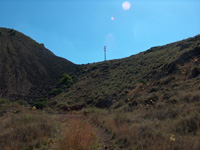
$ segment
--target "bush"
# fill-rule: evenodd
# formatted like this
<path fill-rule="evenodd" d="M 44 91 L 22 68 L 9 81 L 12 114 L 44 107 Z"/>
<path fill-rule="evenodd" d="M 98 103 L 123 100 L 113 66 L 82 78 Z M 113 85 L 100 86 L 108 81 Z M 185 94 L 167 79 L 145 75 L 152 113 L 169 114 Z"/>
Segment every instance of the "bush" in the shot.
<path fill-rule="evenodd" d="M 44 47 L 44 44 L 42 43 L 39 44 L 43 47 Z"/>
<path fill-rule="evenodd" d="M 0 98 L 0 104 L 3 104 L 10 103 L 10 100 L 5 98 Z"/>
<path fill-rule="evenodd" d="M 189 103 L 198 102 L 200 100 L 200 96 L 199 95 L 195 95 L 190 94 L 186 95 L 182 98 L 182 101 Z"/>
<path fill-rule="evenodd" d="M 113 103 L 111 99 L 104 99 L 106 98 L 102 99 L 104 98 L 100 98 L 96 101 L 95 105 L 96 107 L 101 108 L 107 108 L 111 107 L 111 106 Z"/>
<path fill-rule="evenodd" d="M 193 133 L 195 135 L 199 129 L 200 125 L 200 115 L 196 113 L 194 113 L 186 117 L 180 119 L 177 123 L 176 128 L 176 132 L 178 132 L 180 134 L 184 135 L 188 133 Z"/>
<path fill-rule="evenodd" d="M 148 114 L 150 118 L 151 115 L 153 118 L 157 118 L 159 120 L 164 120 L 168 118 L 169 120 L 169 118 L 172 119 L 176 118 L 180 113 L 181 112 L 181 108 L 175 107 L 177 108 L 171 107 L 164 106 L 166 107 L 164 107 L 160 106 L 163 108 L 154 109 L 152 113 L 153 114 Z"/>
<path fill-rule="evenodd" d="M 144 79 L 140 79 L 139 78 L 138 83 L 143 83 L 141 84 L 146 85 L 146 80 Z"/>
<path fill-rule="evenodd" d="M 61 85 L 67 85 L 65 86 L 69 87 L 73 84 L 73 80 L 71 76 L 69 76 L 66 72 L 64 75 L 63 73 L 63 78 L 60 80 L 58 84 Z"/>
<path fill-rule="evenodd" d="M 47 99 L 45 98 L 39 98 L 41 99 L 36 99 L 33 104 L 34 107 L 35 105 L 37 109 L 41 109 L 47 106 Z"/>
<path fill-rule="evenodd" d="M 194 78 L 200 75 L 200 67 L 194 67 L 191 69 L 191 73 L 190 77 L 193 78 Z"/>
<path fill-rule="evenodd" d="M 79 80 L 78 79 L 77 77 L 73 75 L 72 77 L 73 83 L 75 83 Z"/>
<path fill-rule="evenodd" d="M 10 29 L 9 32 L 10 36 L 12 36 L 16 34 L 16 31 L 12 29 Z"/>
<path fill-rule="evenodd" d="M 50 93 L 50 95 L 56 96 L 57 95 L 61 93 L 62 93 L 62 89 L 58 88 L 60 89 L 53 89 Z"/>

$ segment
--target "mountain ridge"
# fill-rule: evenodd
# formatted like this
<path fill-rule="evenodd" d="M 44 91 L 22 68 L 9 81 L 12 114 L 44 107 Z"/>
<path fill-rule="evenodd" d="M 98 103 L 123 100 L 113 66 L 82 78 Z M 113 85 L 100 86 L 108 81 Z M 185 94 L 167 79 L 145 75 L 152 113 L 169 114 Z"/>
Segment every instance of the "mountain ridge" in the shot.
<path fill-rule="evenodd" d="M 43 44 L 39 44 L 33 40 L 29 37 L 17 31 L 12 29 L 0 28 L 0 50 L 1 48 L 0 55 L 0 73 L 1 77 L 0 86 L 0 91 L 1 89 L 0 96 L 3 97 L 7 97 L 11 99 L 33 99 L 41 97 L 46 97 L 48 91 L 50 91 L 53 87 L 59 80 L 62 76 L 63 73 L 67 72 L 70 74 L 74 74 L 77 67 L 78 66 L 63 58 L 59 57 L 55 55 L 50 51 L 45 48 Z"/>
<path fill-rule="evenodd" d="M 152 48 L 148 50 L 132 56 L 122 59 L 107 61 L 84 65 L 76 65 L 64 59 L 57 57 L 40 44 L 12 29 L 0 29 L 0 123 L 0 142 L 0 149 L 60 149 L 79 148 L 84 145 L 89 145 L 88 149 L 122 149 L 126 150 L 133 149 L 155 149 L 172 150 L 170 149 L 196 150 L 200 149 L 199 137 L 200 131 L 200 35 L 187 39 L 162 46 Z M 23 99 L 29 103 L 22 101 L 13 102 L 5 98 L 1 98 L 2 96 L 14 100 L 18 100 Z M 91 135 L 96 139 L 91 145 Z M 77 141 L 77 137 L 84 140 Z"/>
<path fill-rule="evenodd" d="M 146 97 L 148 97 L 153 94 L 148 92 L 155 86 L 158 90 L 157 91 L 157 96 L 152 97 L 161 97 L 160 99 L 164 100 L 165 96 L 161 93 L 163 92 L 158 88 L 163 84 L 174 86 L 170 84 L 181 82 L 182 85 L 185 81 L 190 81 L 194 78 L 198 79 L 200 71 L 199 65 L 200 59 L 200 35 L 197 36 L 162 46 L 152 48 L 148 50 L 132 56 L 122 59 L 106 61 L 87 65 L 82 65 L 82 73 L 79 77 L 79 81 L 70 88 L 56 97 L 51 100 L 50 105 L 56 103 L 58 109 L 69 110 L 77 109 L 81 109 L 84 107 L 89 107 L 112 108 L 117 107 L 118 103 L 123 103 L 123 107 L 130 109 L 128 105 L 132 106 L 132 103 L 138 102 L 136 103 L 143 103 L 147 99 L 140 95 L 137 100 L 133 93 L 138 93 L 135 91 L 140 91 L 140 90 L 145 92 Z M 190 90 L 190 87 L 192 91 L 192 85 L 188 85 Z M 177 96 L 176 99 L 180 99 L 180 96 Z M 181 93 L 181 85 L 179 85 L 180 91 Z M 194 90 L 198 92 L 198 88 Z"/>
<path fill-rule="evenodd" d="M 146 92 L 148 98 L 149 91 L 154 91 L 151 86 L 158 88 L 162 84 L 172 84 L 172 82 L 184 82 L 181 78 L 185 78 L 186 81 L 198 77 L 200 72 L 199 67 L 200 55 L 199 57 L 200 45 L 200 35 L 162 46 L 153 47 L 148 50 L 132 56 L 121 59 L 112 60 L 84 65 L 76 65 L 69 61 L 56 56 L 50 51 L 45 48 L 43 44 L 39 44 L 27 36 L 12 29 L 0 28 L 0 46 L 1 50 L 0 67 L 1 74 L 0 89 L 0 97 L 7 97 L 13 99 L 19 99 L 32 100 L 43 97 L 49 97 L 49 92 L 53 89 L 57 90 L 62 93 L 57 96 L 53 97 L 48 100 L 48 105 L 63 110 L 78 110 L 84 107 L 92 107 L 94 106 L 102 108 L 117 108 L 120 103 L 125 103 L 122 105 L 128 109 L 128 107 L 133 105 L 146 101 L 141 95 L 137 97 L 139 93 L 135 92 L 140 90 Z M 78 77 L 71 87 L 62 87 L 57 84 L 65 72 L 71 76 L 75 75 Z M 162 95 L 161 98 L 165 96 L 158 91 L 157 95 Z M 160 97 L 155 95 L 152 97 Z"/>

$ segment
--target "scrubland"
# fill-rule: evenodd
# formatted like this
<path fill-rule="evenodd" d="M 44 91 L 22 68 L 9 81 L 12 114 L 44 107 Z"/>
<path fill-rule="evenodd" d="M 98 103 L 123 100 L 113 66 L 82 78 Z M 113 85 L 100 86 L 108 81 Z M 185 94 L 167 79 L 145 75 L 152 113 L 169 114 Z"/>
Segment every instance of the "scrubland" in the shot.
<path fill-rule="evenodd" d="M 189 96 L 187 101 L 185 97 L 184 102 L 180 101 L 169 104 L 165 102 L 157 102 L 153 105 L 139 105 L 132 110 L 126 111 L 126 107 L 122 107 L 119 109 L 114 110 L 106 109 L 101 109 L 94 107 L 85 108 L 79 111 L 58 113 L 53 110 L 45 108 L 41 110 L 34 109 L 30 106 L 26 106 L 11 102 L 5 99 L 1 99 L 0 108 L 0 122 L 1 120 L 0 129 L 0 149 L 5 150 L 71 150 L 89 150 L 102 149 L 101 141 L 103 137 L 99 136 L 95 128 L 102 131 L 111 136 L 110 140 L 113 145 L 113 149 L 142 150 L 140 149 L 149 150 L 200 150 L 200 103 L 199 98 L 192 102 Z"/>
<path fill-rule="evenodd" d="M 198 102 L 191 104 L 187 103 L 175 104 L 177 105 L 171 104 L 170 105 L 163 103 L 158 104 L 155 106 L 140 106 L 132 111 L 130 112 L 119 111 L 115 112 L 104 111 L 92 109 L 86 109 L 84 113 L 91 117 L 90 119 L 98 126 L 106 131 L 110 134 L 112 134 L 112 138 L 118 146 L 120 150 L 121 149 L 142 150 L 140 149 L 155 150 L 200 150 L 200 102 Z"/>
<path fill-rule="evenodd" d="M 97 148 L 97 139 L 96 134 L 93 129 L 93 126 L 83 119 L 74 117 L 64 116 L 67 114 L 58 114 L 52 110 L 45 108 L 43 110 L 39 110 L 35 107 L 25 106 L 20 104 L 16 102 L 12 102 L 7 99 L 0 99 L 0 150 L 50 150 L 48 149 L 57 150 L 92 150 Z"/>

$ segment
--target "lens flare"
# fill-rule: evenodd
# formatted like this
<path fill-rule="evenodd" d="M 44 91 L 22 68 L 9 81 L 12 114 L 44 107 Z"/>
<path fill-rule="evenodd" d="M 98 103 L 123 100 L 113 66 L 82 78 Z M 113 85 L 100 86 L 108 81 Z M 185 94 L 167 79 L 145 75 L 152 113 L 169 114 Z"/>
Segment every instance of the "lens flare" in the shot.
<path fill-rule="evenodd" d="M 125 10 L 129 10 L 131 6 L 131 4 L 127 1 L 126 1 L 122 4 L 122 8 Z"/>

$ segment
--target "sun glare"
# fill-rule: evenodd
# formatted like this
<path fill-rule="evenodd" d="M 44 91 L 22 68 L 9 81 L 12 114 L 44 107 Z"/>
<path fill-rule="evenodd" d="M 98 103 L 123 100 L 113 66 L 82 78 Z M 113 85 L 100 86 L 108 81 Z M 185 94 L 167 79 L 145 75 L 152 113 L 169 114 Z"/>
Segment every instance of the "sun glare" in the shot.
<path fill-rule="evenodd" d="M 122 4 L 122 8 L 125 10 L 129 10 L 131 6 L 131 4 L 127 1 L 126 1 Z"/>

